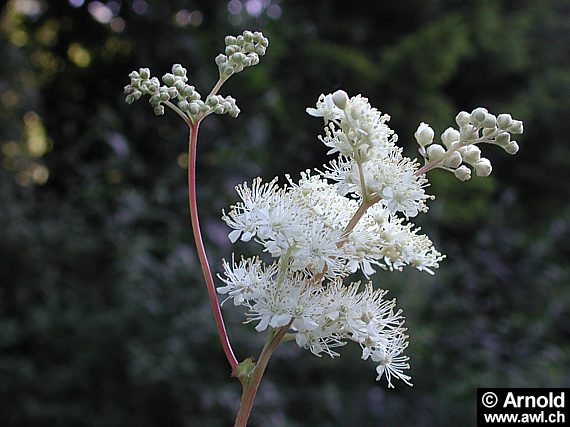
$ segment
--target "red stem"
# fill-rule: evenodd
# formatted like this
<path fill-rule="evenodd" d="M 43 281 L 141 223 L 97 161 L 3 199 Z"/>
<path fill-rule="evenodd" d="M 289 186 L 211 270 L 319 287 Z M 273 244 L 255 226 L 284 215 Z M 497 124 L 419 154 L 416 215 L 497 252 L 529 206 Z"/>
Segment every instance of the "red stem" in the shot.
<path fill-rule="evenodd" d="M 206 285 L 210 302 L 219 336 L 224 352 L 233 372 L 238 363 L 231 346 L 224 323 L 219 303 L 217 299 L 215 285 L 209 264 L 207 258 L 206 252 L 201 234 L 198 213 L 196 189 L 196 154 L 198 130 L 200 121 L 190 126 L 190 131 L 188 151 L 188 184 L 189 206 L 192 228 L 200 262 Z"/>

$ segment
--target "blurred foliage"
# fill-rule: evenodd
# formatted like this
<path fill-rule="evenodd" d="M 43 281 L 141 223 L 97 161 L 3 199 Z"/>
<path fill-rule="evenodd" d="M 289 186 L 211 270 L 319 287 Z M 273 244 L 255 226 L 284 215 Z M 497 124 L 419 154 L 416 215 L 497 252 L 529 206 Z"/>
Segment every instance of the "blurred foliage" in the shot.
<path fill-rule="evenodd" d="M 391 290 L 408 317 L 414 387 L 388 390 L 374 381 L 373 365 L 359 360 L 358 350 L 346 348 L 341 360 L 319 359 L 293 345 L 283 345 L 274 356 L 255 405 L 251 426 L 444 426 L 475 425 L 475 387 L 570 387 L 570 211 L 567 179 L 570 163 L 570 44 L 570 5 L 565 0 L 523 1 L 473 1 L 443 0 L 388 2 L 295 1 L 291 0 L 171 1 L 9 0 L 2 5 L 0 32 L 0 384 L 1 426 L 230 426 L 239 399 L 240 385 L 231 378 L 214 330 L 188 224 L 184 164 L 186 136 L 183 124 L 172 113 L 156 119 L 143 103 L 126 107 L 121 91 L 130 70 L 148 65 L 160 76 L 176 61 L 188 67 L 195 85 L 205 91 L 217 77 L 212 58 L 221 50 L 223 37 L 247 28 L 264 30 L 272 44 L 261 65 L 232 78 L 223 91 L 234 96 L 243 112 L 237 120 L 214 117 L 203 123 L 199 156 L 199 202 L 211 261 L 216 269 L 231 252 L 219 211 L 235 200 L 233 185 L 258 175 L 269 177 L 321 165 L 326 149 L 314 139 L 322 124 L 303 112 L 322 93 L 341 87 L 352 94 L 361 93 L 393 117 L 392 124 L 410 156 L 415 148 L 411 136 L 419 121 L 428 121 L 441 131 L 452 124 L 456 111 L 483 105 L 496 113 L 507 111 L 526 122 L 520 153 L 514 158 L 490 148 L 494 177 L 461 184 L 446 174 L 431 174 L 432 192 L 439 196 L 421 225 L 448 257 L 435 278 L 416 272 L 377 274 L 376 283 Z M 239 358 L 257 354 L 262 340 L 249 325 L 241 325 L 242 314 L 228 305 L 224 311 Z"/>

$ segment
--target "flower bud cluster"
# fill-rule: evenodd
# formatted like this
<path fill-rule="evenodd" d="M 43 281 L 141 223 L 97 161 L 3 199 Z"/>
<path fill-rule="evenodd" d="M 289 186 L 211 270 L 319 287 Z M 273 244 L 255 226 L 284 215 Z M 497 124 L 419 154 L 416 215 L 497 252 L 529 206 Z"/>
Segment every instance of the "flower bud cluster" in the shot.
<path fill-rule="evenodd" d="M 174 64 L 170 73 L 166 73 L 162 78 L 163 86 L 156 77 L 151 77 L 149 68 L 142 68 L 129 74 L 131 81 L 124 89 L 125 101 L 130 104 L 139 99 L 144 95 L 149 95 L 149 102 L 153 108 L 156 115 L 164 115 L 165 105 L 188 117 L 191 122 L 195 123 L 210 114 L 228 114 L 232 117 L 237 117 L 240 111 L 236 104 L 235 99 L 230 96 L 223 97 L 216 93 L 222 83 L 231 75 L 259 62 L 259 57 L 264 55 L 269 41 L 259 32 L 244 31 L 243 35 L 236 37 L 230 36 L 226 37 L 226 55 L 221 54 L 215 59 L 220 71 L 220 81 L 210 95 L 204 100 L 195 87 L 188 84 L 187 70 L 181 64 Z"/>
<path fill-rule="evenodd" d="M 450 127 L 441 134 L 441 144 L 433 143 L 435 133 L 431 127 L 425 123 L 421 122 L 414 135 L 417 142 L 420 146 L 419 152 L 424 158 L 426 162 L 425 170 L 440 168 L 452 172 L 460 181 L 465 181 L 471 178 L 472 170 L 479 176 L 485 177 L 491 175 L 492 167 L 490 160 L 481 156 L 481 151 L 477 144 L 484 143 L 498 145 L 510 154 L 516 154 L 519 149 L 517 142 L 511 140 L 511 134 L 523 134 L 523 123 L 518 120 L 513 120 L 510 114 L 501 114 L 497 116 L 489 113 L 487 109 L 480 107 L 475 109 L 470 113 L 463 111 L 457 114 L 456 119 L 458 129 Z"/>
<path fill-rule="evenodd" d="M 225 39 L 225 54 L 220 54 L 214 59 L 219 68 L 220 78 L 225 79 L 236 73 L 240 72 L 246 67 L 258 64 L 260 56 L 264 56 L 269 43 L 268 39 L 264 37 L 261 32 L 253 32 L 245 30 L 242 35 L 236 36 L 227 36 Z"/>

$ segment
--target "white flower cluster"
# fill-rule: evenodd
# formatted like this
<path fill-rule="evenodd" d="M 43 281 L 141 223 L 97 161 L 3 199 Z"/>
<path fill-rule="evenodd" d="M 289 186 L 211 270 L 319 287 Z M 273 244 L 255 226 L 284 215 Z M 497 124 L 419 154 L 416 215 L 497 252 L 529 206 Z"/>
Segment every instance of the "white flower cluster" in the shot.
<path fill-rule="evenodd" d="M 475 109 L 470 113 L 463 111 L 456 116 L 456 120 L 459 130 L 451 127 L 445 130 L 441 136 L 442 145 L 433 143 L 435 133 L 431 127 L 425 123 L 421 123 L 414 135 L 420 147 L 419 153 L 425 158 L 426 167 L 433 168 L 440 168 L 452 172 L 461 182 L 471 179 L 471 170 L 467 165 L 471 166 L 477 176 L 489 176 L 493 170 L 490 160 L 481 156 L 481 151 L 477 144 L 482 143 L 497 145 L 504 149 L 508 154 L 516 154 L 519 149 L 517 142 L 511 140 L 511 134 L 523 134 L 523 125 L 522 121 L 512 119 L 511 114 L 501 114 L 497 116 L 489 113 L 485 108 L 480 107 Z"/>
<path fill-rule="evenodd" d="M 369 278 L 377 269 L 400 270 L 407 265 L 432 274 L 444 256 L 434 248 L 430 239 L 407 219 L 427 210 L 426 177 L 417 173 L 419 164 L 402 156 L 402 150 L 395 145 L 397 137 L 387 125 L 389 118 L 370 106 L 367 99 L 360 96 L 349 98 L 342 90 L 320 98 L 315 109 L 308 109 L 309 114 L 324 118 L 325 134 L 319 139 L 339 156 L 316 174 L 305 171 L 297 183 L 288 176 L 286 185 L 279 186 L 276 179 L 265 184 L 259 177 L 250 185 L 244 183 L 236 188 L 241 200 L 223 214 L 223 218 L 232 230 L 229 234 L 230 241 L 255 241 L 263 247 L 263 251 L 274 259 L 268 266 L 258 258 L 243 259 L 239 262 L 224 263 L 224 275 L 219 277 L 225 284 L 217 290 L 235 303 L 248 308 L 248 321 L 258 321 L 256 329 L 290 327 L 297 345 L 311 350 L 314 354 L 336 356 L 335 348 L 351 340 L 360 344 L 363 359 L 370 359 L 377 363 L 378 379 L 384 375 L 392 388 L 392 376 L 409 384 L 407 357 L 402 354 L 407 345 L 402 313 L 394 310 L 395 302 L 384 300 L 385 291 L 373 289 L 370 283 L 363 287 L 358 283 L 342 284 L 349 275 L 358 271 Z"/>
<path fill-rule="evenodd" d="M 374 289 L 370 282 L 362 289 L 360 283 L 343 284 L 340 278 L 325 284 L 314 284 L 308 272 L 284 270 L 276 262 L 266 267 L 257 257 L 230 263 L 224 262 L 225 277 L 220 278 L 226 284 L 217 290 L 233 299 L 235 305 L 243 305 L 250 309 L 248 321 L 257 321 L 256 331 L 262 332 L 269 327 L 276 328 L 287 326 L 295 332 L 294 339 L 299 347 L 306 348 L 319 357 L 324 353 L 332 357 L 338 356 L 334 348 L 345 345 L 348 339 L 357 343 L 362 347 L 362 359 L 370 359 L 377 363 L 377 380 L 385 376 L 389 387 L 393 387 L 392 377 L 399 379 L 410 385 L 410 377 L 403 372 L 409 368 L 408 357 L 401 354 L 408 344 L 401 311 L 395 311 L 395 300 L 384 300 L 386 291 Z"/>
<path fill-rule="evenodd" d="M 325 167 L 324 176 L 339 183 L 339 190 L 342 195 L 353 193 L 367 202 L 376 198 L 392 212 L 401 212 L 407 217 L 414 217 L 420 212 L 427 211 L 426 200 L 433 197 L 426 195 L 424 189 L 428 184 L 426 176 L 416 174 L 419 164 L 409 158 L 403 157 L 401 148 L 396 146 L 397 136 L 386 124 L 391 118 L 371 106 L 366 98 L 356 96 L 349 99 L 345 91 L 338 91 L 333 94 L 321 95 L 316 108 L 308 108 L 307 113 L 317 117 L 323 117 L 325 124 L 325 135 L 318 137 L 326 146 L 330 147 L 329 154 L 338 152 L 340 156 Z"/>

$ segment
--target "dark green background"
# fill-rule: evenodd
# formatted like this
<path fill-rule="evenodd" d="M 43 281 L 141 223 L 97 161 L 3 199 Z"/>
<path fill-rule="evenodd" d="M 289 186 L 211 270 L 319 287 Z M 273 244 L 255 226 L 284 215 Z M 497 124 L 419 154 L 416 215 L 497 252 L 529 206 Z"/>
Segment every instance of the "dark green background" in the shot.
<path fill-rule="evenodd" d="M 108 1 L 116 16 L 111 25 L 95 21 L 93 1 L 74 8 L 66 1 L 9 1 L 1 8 L 0 59 L 0 426 L 231 426 L 240 393 L 218 343 L 194 249 L 187 213 L 185 169 L 176 162 L 187 146 L 184 124 L 172 113 L 156 118 L 145 101 L 125 106 L 122 93 L 129 71 L 146 65 L 159 77 L 177 61 L 189 68 L 190 79 L 204 95 L 217 78 L 213 57 L 223 49 L 223 37 L 247 29 L 262 30 L 272 42 L 261 64 L 232 78 L 221 93 L 234 95 L 243 113 L 235 120 L 213 116 L 203 123 L 200 138 L 198 176 L 200 209 L 210 259 L 216 271 L 232 251 L 219 212 L 237 199 L 232 186 L 259 175 L 266 178 L 319 166 L 325 161 L 326 148 L 315 139 L 323 122 L 304 113 L 320 94 L 344 88 L 350 95 L 360 93 L 393 117 L 391 124 L 409 156 L 416 156 L 412 133 L 420 121 L 430 122 L 439 133 L 452 124 L 457 111 L 483 105 L 495 113 L 509 112 L 526 123 L 519 154 L 513 157 L 494 147 L 484 147 L 495 168 L 492 177 L 461 183 L 445 172 L 429 174 L 436 199 L 419 223 L 448 257 L 434 278 L 416 271 L 376 274 L 375 283 L 397 298 L 407 317 L 414 388 L 399 384 L 395 391 L 375 382 L 374 364 L 360 360 L 357 346 L 344 349 L 341 359 L 318 358 L 290 343 L 279 348 L 271 362 L 254 407 L 251 426 L 475 426 L 476 387 L 570 387 L 570 207 L 569 201 L 570 144 L 570 2 L 562 0 L 520 1 L 260 1 L 260 15 L 254 16 L 256 0 L 231 1 L 234 14 L 223 1 Z M 224 307 L 231 338 L 240 358 L 257 354 L 263 339 L 232 305 Z M 243 244 L 234 250 L 247 255 L 257 248 Z"/>

